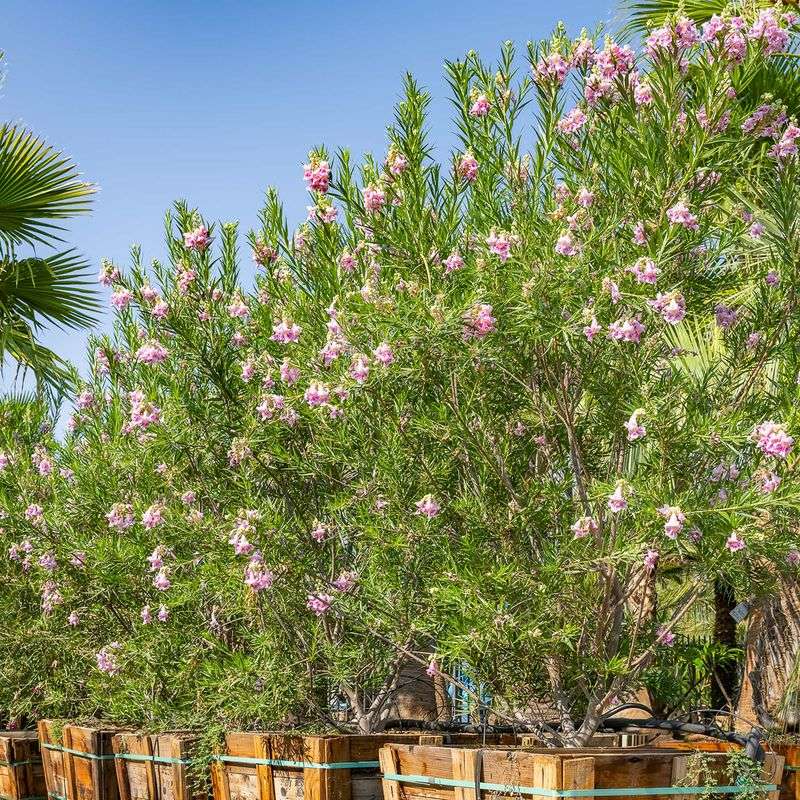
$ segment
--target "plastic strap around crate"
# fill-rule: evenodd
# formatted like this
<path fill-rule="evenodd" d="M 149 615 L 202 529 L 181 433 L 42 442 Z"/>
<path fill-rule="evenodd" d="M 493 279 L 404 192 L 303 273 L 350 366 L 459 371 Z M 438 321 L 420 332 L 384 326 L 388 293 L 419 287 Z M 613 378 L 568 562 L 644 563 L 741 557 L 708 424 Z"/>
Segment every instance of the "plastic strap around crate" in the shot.
<path fill-rule="evenodd" d="M 26 760 L 9 762 L 5 761 L 0 761 L 0 767 L 14 767 L 23 766 L 31 764 L 37 764 L 41 763 L 41 759 L 28 759 Z M 30 798 L 21 798 L 21 800 L 30 800 Z M 2 796 L 0 796 L 0 800 L 1 800 Z"/>
<path fill-rule="evenodd" d="M 19 798 L 19 800 L 48 800 L 47 796 L 27 796 L 25 797 Z M 0 800 L 14 800 L 10 797 L 5 795 L 0 795 Z"/>
<path fill-rule="evenodd" d="M 160 756 L 143 754 L 123 753 L 117 753 L 114 758 L 125 760 L 141 762 L 151 762 L 167 764 L 189 764 L 188 760 L 174 757 Z"/>
<path fill-rule="evenodd" d="M 116 756 L 113 754 L 97 754 L 80 751 L 58 745 L 47 743 L 42 743 L 40 746 L 50 750 L 59 751 L 94 760 L 102 761 L 107 760 L 113 760 Z"/>
<path fill-rule="evenodd" d="M 480 782 L 477 786 L 482 790 L 512 795 L 521 794 L 558 798 L 625 797 L 645 795 L 727 794 L 737 794 L 759 790 L 771 793 L 779 788 L 774 784 L 757 784 L 753 786 L 738 785 L 734 786 L 644 787 L 639 788 L 627 787 L 622 788 L 558 790 L 541 787 L 532 787 Z M 407 783 L 475 789 L 477 784 L 473 781 L 414 775 L 401 775 L 393 773 L 384 773 L 383 780 Z"/>
<path fill-rule="evenodd" d="M 241 764 L 248 764 L 294 768 L 327 770 L 334 769 L 374 769 L 380 766 L 380 761 L 361 761 L 330 763 L 309 762 L 277 759 L 271 759 L 221 755 L 216 755 L 215 759 L 226 763 Z"/>
<path fill-rule="evenodd" d="M 48 792 L 48 800 L 66 800 L 66 798 L 54 792 Z"/>

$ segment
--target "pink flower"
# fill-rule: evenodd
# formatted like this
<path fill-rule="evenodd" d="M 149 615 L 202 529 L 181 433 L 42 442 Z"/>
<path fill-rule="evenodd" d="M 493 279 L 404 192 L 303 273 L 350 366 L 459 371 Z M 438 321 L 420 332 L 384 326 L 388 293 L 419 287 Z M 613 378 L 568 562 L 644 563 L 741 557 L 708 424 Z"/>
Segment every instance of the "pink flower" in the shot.
<path fill-rule="evenodd" d="M 625 269 L 636 277 L 637 282 L 651 285 L 656 283 L 660 272 L 652 258 L 642 257 L 636 261 L 634 265 Z"/>
<path fill-rule="evenodd" d="M 580 251 L 580 244 L 574 241 L 570 232 L 565 232 L 559 236 L 553 250 L 558 254 L 565 256 L 576 256 Z"/>
<path fill-rule="evenodd" d="M 110 511 L 105 515 L 110 528 L 115 528 L 119 530 L 124 530 L 131 527 L 135 522 L 132 508 L 129 504 L 117 503 L 112 506 Z"/>
<path fill-rule="evenodd" d="M 426 669 L 426 674 L 430 677 L 435 677 L 440 674 L 440 670 L 437 661 L 433 658 Z"/>
<path fill-rule="evenodd" d="M 797 566 L 800 562 L 800 550 L 793 548 L 787 552 L 786 559 L 787 563 L 791 566 Z"/>
<path fill-rule="evenodd" d="M 166 606 L 161 604 L 157 613 L 157 617 L 158 621 L 163 623 L 167 621 L 169 616 L 169 611 Z"/>
<path fill-rule="evenodd" d="M 503 262 L 507 261 L 510 255 L 510 249 L 512 245 L 514 237 L 504 231 L 496 232 L 493 228 L 486 240 L 489 251 L 497 256 Z"/>
<path fill-rule="evenodd" d="M 74 627 L 78 625 L 80 621 L 80 618 L 77 612 L 73 610 L 69 615 L 67 621 L 70 626 Z"/>
<path fill-rule="evenodd" d="M 302 330 L 300 326 L 285 319 L 273 326 L 273 332 L 270 340 L 284 344 L 295 343 L 299 340 Z"/>
<path fill-rule="evenodd" d="M 779 141 L 770 149 L 770 155 L 781 162 L 797 155 L 798 151 L 797 139 L 800 138 L 800 127 L 794 124 L 789 124 L 784 131 Z"/>
<path fill-rule="evenodd" d="M 166 360 L 168 356 L 168 350 L 157 342 L 150 342 L 140 347 L 135 354 L 135 360 L 140 363 L 149 364 L 159 364 Z"/>
<path fill-rule="evenodd" d="M 166 548 L 162 545 L 158 545 L 151 554 L 147 558 L 151 573 L 160 570 L 163 566 L 163 560 L 167 553 Z"/>
<path fill-rule="evenodd" d="M 615 42 L 608 41 L 603 50 L 595 54 L 593 61 L 598 73 L 604 78 L 612 80 L 619 76 L 627 74 L 634 67 L 635 57 L 633 50 L 627 45 L 621 46 Z"/>
<path fill-rule="evenodd" d="M 460 177 L 469 183 L 473 182 L 477 176 L 479 165 L 477 161 L 470 151 L 466 151 L 461 157 L 457 166 L 457 172 Z"/>
<path fill-rule="evenodd" d="M 10 462 L 10 458 L 9 458 L 8 454 L 3 451 L 0 451 L 0 471 L 3 471 L 7 467 Z"/>
<path fill-rule="evenodd" d="M 385 367 L 390 365 L 395 361 L 395 357 L 391 347 L 387 342 L 382 342 L 373 350 L 373 355 L 377 363 Z"/>
<path fill-rule="evenodd" d="M 80 410 L 88 410 L 94 407 L 96 402 L 96 399 L 94 395 L 90 390 L 86 389 L 81 392 L 76 398 L 76 407 Z"/>
<path fill-rule="evenodd" d="M 277 394 L 271 394 L 264 397 L 256 409 L 259 416 L 262 421 L 266 421 L 273 418 L 276 411 L 282 410 L 285 406 L 285 398 Z"/>
<path fill-rule="evenodd" d="M 653 549 L 648 549 L 643 559 L 644 568 L 649 572 L 653 572 L 657 565 L 660 557 L 658 551 Z"/>
<path fill-rule="evenodd" d="M 53 612 L 55 608 L 63 603 L 63 597 L 58 588 L 57 584 L 53 581 L 49 580 L 42 586 L 41 607 L 44 615 L 48 616 Z"/>
<path fill-rule="evenodd" d="M 312 539 L 319 543 L 321 543 L 326 540 L 329 534 L 329 528 L 324 524 L 317 521 L 310 534 Z"/>
<path fill-rule="evenodd" d="M 582 187 L 576 197 L 576 203 L 583 208 L 588 208 L 594 203 L 594 194 L 590 190 L 585 187 Z"/>
<path fill-rule="evenodd" d="M 142 517 L 142 524 L 147 529 L 151 529 L 163 523 L 164 519 L 163 517 L 164 507 L 162 503 L 158 502 L 149 507 L 144 513 Z"/>
<path fill-rule="evenodd" d="M 191 231 L 184 233 L 184 245 L 187 249 L 199 252 L 204 252 L 212 240 L 207 229 L 204 225 L 201 225 Z"/>
<path fill-rule="evenodd" d="M 104 259 L 101 261 L 101 268 L 98 277 L 98 282 L 103 286 L 108 287 L 112 285 L 112 283 L 119 279 L 120 275 L 119 270 L 110 262 Z"/>
<path fill-rule="evenodd" d="M 278 251 L 263 241 L 259 240 L 253 244 L 252 259 L 257 265 L 264 267 L 276 261 L 278 257 Z"/>
<path fill-rule="evenodd" d="M 766 55 L 770 55 L 784 51 L 789 41 L 789 34 L 785 29 L 781 28 L 775 14 L 775 10 L 771 8 L 761 10 L 748 35 L 751 40 L 761 41 Z"/>
<path fill-rule="evenodd" d="M 328 191 L 331 172 L 328 162 L 312 155 L 309 163 L 304 166 L 304 172 L 303 176 L 309 190 L 319 192 L 323 194 Z"/>
<path fill-rule="evenodd" d="M 759 222 L 754 222 L 750 227 L 748 232 L 751 238 L 758 239 L 762 237 L 765 229 L 763 225 Z"/>
<path fill-rule="evenodd" d="M 289 386 L 293 385 L 299 380 L 300 374 L 299 368 L 292 366 L 288 359 L 284 359 L 280 367 L 279 372 L 281 380 Z"/>
<path fill-rule="evenodd" d="M 363 194 L 365 210 L 369 213 L 377 213 L 383 208 L 386 202 L 385 192 L 377 186 L 371 185 L 363 189 Z"/>
<path fill-rule="evenodd" d="M 320 616 L 324 615 L 330 608 L 334 599 L 331 595 L 323 593 L 315 593 L 307 595 L 307 606 L 309 610 L 313 611 L 315 615 Z"/>
<path fill-rule="evenodd" d="M 633 441 L 642 438 L 646 435 L 646 430 L 644 426 L 640 424 L 638 418 L 643 412 L 642 408 L 634 410 L 629 419 L 624 425 L 627 432 L 628 441 Z"/>
<path fill-rule="evenodd" d="M 716 324 L 723 329 L 729 329 L 734 325 L 737 319 L 737 312 L 733 309 L 723 304 L 717 304 L 715 307 L 715 314 Z"/>
<path fill-rule="evenodd" d="M 464 264 L 464 260 L 457 251 L 453 251 L 444 261 L 446 275 L 463 268 Z"/>
<path fill-rule="evenodd" d="M 408 166 L 408 161 L 402 153 L 393 148 L 389 152 L 386 159 L 386 164 L 389 171 L 395 177 L 400 176 L 405 171 Z"/>
<path fill-rule="evenodd" d="M 583 538 L 598 531 L 598 525 L 594 518 L 589 516 L 585 516 L 578 519 L 571 527 L 573 533 L 575 538 Z"/>
<path fill-rule="evenodd" d="M 41 567 L 47 571 L 52 572 L 57 568 L 57 561 L 54 554 L 51 552 L 47 552 L 40 556 L 38 563 Z"/>
<path fill-rule="evenodd" d="M 165 568 L 161 568 L 154 577 L 153 582 L 153 586 L 160 591 L 167 591 L 171 586 L 171 582 L 168 576 L 167 570 Z"/>
<path fill-rule="evenodd" d="M 637 81 L 634 86 L 633 93 L 634 101 L 637 106 L 648 106 L 652 104 L 653 100 L 653 94 L 652 89 L 648 81 L 644 80 L 640 81 Z"/>
<path fill-rule="evenodd" d="M 769 494 L 777 490 L 781 482 L 781 478 L 773 472 L 769 472 L 762 477 L 760 491 L 765 494 Z"/>
<path fill-rule="evenodd" d="M 758 448 L 766 455 L 784 459 L 789 455 L 794 442 L 793 437 L 787 434 L 785 424 L 776 423 L 772 421 L 765 421 L 756 427 L 752 435 Z"/>
<path fill-rule="evenodd" d="M 241 297 L 237 296 L 227 308 L 227 310 L 229 317 L 234 318 L 246 319 L 249 315 L 249 308 Z"/>
<path fill-rule="evenodd" d="M 142 609 L 140 613 L 141 618 L 143 624 L 150 624 L 152 621 L 152 615 L 151 610 L 149 605 L 145 605 Z"/>
<path fill-rule="evenodd" d="M 659 292 L 656 298 L 648 301 L 648 305 L 660 313 L 665 322 L 674 325 L 679 324 L 685 316 L 685 301 L 683 297 L 680 293 L 676 292 L 663 293 Z"/>
<path fill-rule="evenodd" d="M 667 627 L 662 625 L 658 629 L 656 632 L 656 642 L 664 646 L 669 647 L 673 646 L 676 638 L 675 634 L 670 631 Z"/>
<path fill-rule="evenodd" d="M 555 52 L 544 57 L 538 62 L 534 68 L 534 77 L 537 83 L 543 84 L 551 82 L 556 85 L 561 85 L 564 81 L 569 71 L 570 65 L 559 53 Z"/>
<path fill-rule="evenodd" d="M 576 134 L 583 126 L 587 120 L 587 116 L 581 109 L 576 107 L 570 111 L 567 115 L 558 121 L 557 127 L 560 132 L 566 134 Z"/>
<path fill-rule="evenodd" d="M 479 94 L 475 99 L 469 111 L 469 115 L 473 117 L 482 117 L 487 115 L 490 109 L 490 102 L 485 94 Z"/>
<path fill-rule="evenodd" d="M 117 675 L 120 671 L 120 667 L 117 660 L 117 651 L 123 646 L 118 642 L 111 642 L 110 644 L 103 647 L 96 655 L 97 666 L 99 670 L 111 676 Z"/>
<path fill-rule="evenodd" d="M 229 543 L 234 546 L 234 551 L 236 555 L 248 555 L 254 550 L 253 545 L 248 540 L 243 532 L 234 530 L 229 539 Z"/>
<path fill-rule="evenodd" d="M 162 319 L 166 317 L 169 311 L 169 307 L 166 302 L 162 300 L 158 300 L 152 308 L 150 312 L 152 316 L 158 319 Z"/>
<path fill-rule="evenodd" d="M 590 343 L 594 338 L 602 329 L 597 320 L 593 315 L 591 321 L 591 322 L 583 328 L 583 333 L 587 339 Z"/>
<path fill-rule="evenodd" d="M 245 572 L 244 582 L 255 592 L 259 592 L 271 588 L 274 582 L 275 574 L 265 566 L 262 556 L 259 552 L 255 552 L 251 557 Z"/>
<path fill-rule="evenodd" d="M 699 224 L 697 218 L 689 209 L 685 201 L 680 201 L 668 210 L 666 214 L 669 221 L 672 225 L 680 225 L 690 230 L 699 231 Z"/>
<path fill-rule="evenodd" d="M 51 461 L 48 456 L 43 456 L 39 462 L 38 467 L 38 471 L 41 476 L 49 476 L 52 472 L 53 466 Z"/>
<path fill-rule="evenodd" d="M 726 542 L 726 548 L 731 552 L 736 552 L 746 548 L 745 542 L 740 537 L 738 533 L 735 531 L 731 533 Z"/>
<path fill-rule="evenodd" d="M 255 372 L 255 365 L 252 360 L 249 359 L 242 364 L 241 373 L 242 380 L 245 382 L 249 382 L 252 378 Z"/>
<path fill-rule="evenodd" d="M 356 261 L 352 254 L 345 250 L 340 257 L 339 264 L 340 268 L 345 272 L 349 273 L 354 271 L 356 265 Z"/>
<path fill-rule="evenodd" d="M 333 587 L 338 591 L 343 592 L 349 592 L 355 587 L 357 580 L 357 574 L 354 572 L 343 572 L 335 579 L 332 582 Z"/>
<path fill-rule="evenodd" d="M 193 504 L 196 500 L 196 492 L 190 490 L 183 493 L 180 499 L 183 504 L 188 506 Z"/>
<path fill-rule="evenodd" d="M 416 510 L 414 514 L 426 516 L 428 519 L 432 519 L 440 513 L 440 507 L 438 503 L 431 494 L 427 494 L 415 503 Z"/>
<path fill-rule="evenodd" d="M 349 371 L 350 377 L 358 383 L 362 384 L 367 380 L 369 373 L 369 365 L 365 356 L 357 356 L 351 365 Z"/>
<path fill-rule="evenodd" d="M 318 406 L 322 406 L 328 403 L 330 399 L 330 391 L 328 386 L 323 383 L 314 381 L 310 383 L 304 394 L 304 398 L 307 404 L 313 407 Z"/>
<path fill-rule="evenodd" d="M 777 286 L 780 282 L 780 277 L 778 273 L 774 271 L 769 271 L 765 277 L 765 281 L 768 286 L 772 287 Z"/>
<path fill-rule="evenodd" d="M 37 504 L 31 504 L 26 508 L 25 515 L 26 519 L 33 522 L 41 518 L 43 513 L 43 510 L 41 506 Z"/>
<path fill-rule="evenodd" d="M 609 338 L 619 341 L 623 341 L 635 343 L 639 343 L 641 336 L 646 327 L 635 318 L 628 319 L 620 319 L 614 322 L 609 325 Z"/>
<path fill-rule="evenodd" d="M 643 221 L 639 221 L 634 225 L 632 242 L 639 246 L 643 246 L 647 244 L 647 237 L 645 227 Z"/>
<path fill-rule="evenodd" d="M 628 502 L 624 495 L 623 490 L 622 483 L 618 482 L 613 493 L 609 495 L 607 504 L 610 511 L 615 514 L 622 512 L 628 507 Z"/>
<path fill-rule="evenodd" d="M 128 307 L 128 306 L 133 299 L 133 295 L 130 291 L 123 287 L 121 287 L 113 292 L 110 299 L 110 302 L 113 307 L 119 310 L 123 310 Z"/>
<path fill-rule="evenodd" d="M 463 314 L 463 319 L 464 323 L 463 330 L 463 335 L 465 339 L 474 338 L 482 338 L 496 330 L 496 319 L 492 315 L 492 306 L 488 304 L 477 304 Z"/>

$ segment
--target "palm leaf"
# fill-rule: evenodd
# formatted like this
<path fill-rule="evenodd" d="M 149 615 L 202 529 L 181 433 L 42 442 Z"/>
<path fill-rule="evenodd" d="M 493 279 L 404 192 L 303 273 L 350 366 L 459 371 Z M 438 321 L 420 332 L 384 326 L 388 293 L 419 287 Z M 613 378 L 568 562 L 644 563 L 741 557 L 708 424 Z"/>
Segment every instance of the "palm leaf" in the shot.
<path fill-rule="evenodd" d="M 37 327 L 43 322 L 53 323 L 60 327 L 76 329 L 90 326 L 96 321 L 99 308 L 93 284 L 87 272 L 89 263 L 73 249 L 44 258 L 30 258 L 0 262 L 0 324 L 18 318 L 26 321 Z"/>
<path fill-rule="evenodd" d="M 650 27 L 660 26 L 668 16 L 679 12 L 688 17 L 698 22 L 707 21 L 714 14 L 721 14 L 729 4 L 726 0 L 628 0 L 623 3 L 622 9 L 628 20 L 625 26 L 626 33 L 647 33 Z"/>
<path fill-rule="evenodd" d="M 81 180 L 75 164 L 30 132 L 10 125 L 2 125 L 0 129 L 0 252 L 11 253 L 18 244 L 50 244 L 60 240 L 59 233 L 63 228 L 50 221 L 62 219 L 88 211 L 95 187 Z"/>

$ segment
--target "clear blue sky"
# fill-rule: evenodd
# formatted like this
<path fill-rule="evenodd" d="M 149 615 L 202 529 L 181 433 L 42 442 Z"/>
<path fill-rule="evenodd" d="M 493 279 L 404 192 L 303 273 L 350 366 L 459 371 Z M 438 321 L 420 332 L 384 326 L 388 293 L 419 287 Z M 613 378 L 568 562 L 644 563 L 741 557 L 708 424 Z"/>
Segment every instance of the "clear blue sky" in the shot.
<path fill-rule="evenodd" d="M 547 35 L 560 17 L 572 35 L 613 15 L 614 0 L 565 0 L 560 4 L 535 0 L 388 0 L 329 2 L 149 1 L 5 0 L 0 48 L 6 52 L 6 80 L 0 96 L 0 119 L 21 122 L 75 159 L 86 177 L 100 186 L 92 216 L 71 224 L 71 240 L 90 258 L 94 272 L 103 256 L 125 265 L 130 244 L 141 243 L 146 260 L 163 255 L 162 216 L 174 199 L 185 198 L 212 219 L 241 220 L 243 232 L 254 225 L 266 185 L 278 187 L 292 222 L 303 219 L 306 200 L 300 167 L 312 145 L 348 146 L 354 154 L 385 152 L 385 131 L 406 70 L 433 93 L 432 133 L 435 142 L 446 148 L 451 140 L 447 94 L 441 63 L 473 49 L 493 60 L 501 42 L 511 38 L 524 53 L 525 41 Z M 83 368 L 86 335 L 57 333 L 46 335 L 45 342 Z M 249 257 L 243 253 L 243 269 L 249 269 Z"/>

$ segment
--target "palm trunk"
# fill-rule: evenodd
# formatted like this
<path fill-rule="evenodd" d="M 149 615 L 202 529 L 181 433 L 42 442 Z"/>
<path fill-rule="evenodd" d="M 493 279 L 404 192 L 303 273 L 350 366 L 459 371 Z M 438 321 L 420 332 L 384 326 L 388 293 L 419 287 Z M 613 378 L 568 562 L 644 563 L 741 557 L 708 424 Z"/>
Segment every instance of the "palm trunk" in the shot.
<path fill-rule="evenodd" d="M 729 648 L 737 647 L 736 622 L 730 614 L 736 605 L 736 601 L 732 588 L 724 581 L 717 579 L 714 584 L 714 643 Z M 711 696 L 711 702 L 714 709 L 733 711 L 735 707 L 735 703 L 739 684 L 738 666 L 734 661 L 726 660 L 724 664 L 715 667 L 715 671 L 712 677 Z"/>

